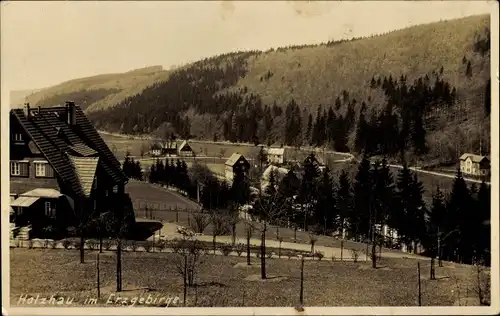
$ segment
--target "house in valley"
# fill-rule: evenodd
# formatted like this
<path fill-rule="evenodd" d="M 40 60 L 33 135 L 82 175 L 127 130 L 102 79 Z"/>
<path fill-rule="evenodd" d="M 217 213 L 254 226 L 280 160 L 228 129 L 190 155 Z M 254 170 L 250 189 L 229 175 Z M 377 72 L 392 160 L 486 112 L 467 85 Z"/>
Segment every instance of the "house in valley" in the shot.
<path fill-rule="evenodd" d="M 270 164 L 280 165 L 286 162 L 285 152 L 285 148 L 272 147 L 268 147 L 264 149 L 264 154 L 265 154 L 267 158 L 267 162 Z"/>
<path fill-rule="evenodd" d="M 244 156 L 238 153 L 233 153 L 230 158 L 226 161 L 225 166 L 225 176 L 226 180 L 232 182 L 236 173 L 241 172 L 245 174 L 247 174 L 250 168 L 250 164 Z"/>
<path fill-rule="evenodd" d="M 460 158 L 460 169 L 463 174 L 477 176 L 488 176 L 490 173 L 490 160 L 485 156 L 467 153 L 464 153 Z"/>
<path fill-rule="evenodd" d="M 194 153 L 189 143 L 185 140 L 183 141 L 182 141 L 178 147 L 177 153 L 179 155 L 177 156 L 192 157 L 194 156 Z"/>
<path fill-rule="evenodd" d="M 171 140 L 167 141 L 158 141 L 154 143 L 151 147 L 150 153 L 152 157 L 171 156 L 176 156 L 178 153 L 178 145 L 176 141 L 174 140 Z"/>
<path fill-rule="evenodd" d="M 87 216 L 119 207 L 122 211 L 131 207 L 130 199 L 124 190 L 128 180 L 123 172 L 120 164 L 81 109 L 72 102 L 66 102 L 66 106 L 30 108 L 28 103 L 24 108 L 10 110 L 10 166 L 11 220 L 18 226 L 31 226 L 34 233 L 48 226 L 63 228 L 78 225 L 78 221 Z"/>

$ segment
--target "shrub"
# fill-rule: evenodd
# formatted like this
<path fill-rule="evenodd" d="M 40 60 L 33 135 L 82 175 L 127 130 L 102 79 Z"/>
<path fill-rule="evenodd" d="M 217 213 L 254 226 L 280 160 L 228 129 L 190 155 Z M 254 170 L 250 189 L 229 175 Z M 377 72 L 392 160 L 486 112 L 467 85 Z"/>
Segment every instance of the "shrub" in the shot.
<path fill-rule="evenodd" d="M 255 252 L 257 258 L 260 258 L 261 254 L 260 252 Z"/>
<path fill-rule="evenodd" d="M 74 249 L 75 249 L 79 250 L 80 248 L 80 241 L 78 240 L 76 241 L 74 241 L 73 244 Z"/>
<path fill-rule="evenodd" d="M 29 239 L 28 242 L 28 248 L 31 249 L 32 249 L 34 244 L 33 240 Z"/>
<path fill-rule="evenodd" d="M 318 260 L 321 260 L 324 256 L 323 252 L 317 251 L 314 253 L 314 257 L 318 258 Z"/>
<path fill-rule="evenodd" d="M 166 245 L 165 241 L 161 240 L 159 240 L 156 245 L 156 246 L 158 249 L 160 253 L 164 248 L 165 250 Z"/>
<path fill-rule="evenodd" d="M 336 261 L 336 257 L 332 254 L 331 260 L 333 261 L 331 262 L 335 262 Z"/>
<path fill-rule="evenodd" d="M 49 244 L 51 245 L 49 246 L 53 249 L 56 249 L 57 245 L 57 241 L 55 240 L 51 240 Z"/>
<path fill-rule="evenodd" d="M 351 254 L 351 258 L 352 257 L 354 262 L 358 262 L 359 254 L 359 250 L 354 249 L 350 249 Z"/>
<path fill-rule="evenodd" d="M 146 252 L 151 252 L 153 249 L 153 245 L 152 241 L 147 241 L 143 244 L 145 245 L 143 246 Z"/>
<path fill-rule="evenodd" d="M 111 247 L 113 242 L 111 239 L 107 239 L 103 240 L 103 248 L 106 250 L 110 250 Z"/>
<path fill-rule="evenodd" d="M 272 258 L 272 257 L 275 253 L 271 251 L 269 251 L 266 253 L 266 257 L 268 258 Z"/>
<path fill-rule="evenodd" d="M 130 242 L 131 250 L 135 252 L 137 249 L 137 242 L 134 240 L 133 240 Z"/>
<path fill-rule="evenodd" d="M 175 239 L 171 240 L 170 245 L 174 253 L 180 253 L 183 248 L 184 248 L 184 245 L 183 241 L 177 238 L 173 238 Z"/>
<path fill-rule="evenodd" d="M 42 243 L 42 247 L 46 249 L 47 247 L 48 249 L 49 244 L 49 240 L 47 239 L 43 239 Z"/>
<path fill-rule="evenodd" d="M 65 249 L 69 249 L 69 248 L 71 245 L 71 241 L 67 239 L 64 239 L 62 242 L 62 244 Z"/>
<path fill-rule="evenodd" d="M 296 252 L 292 250 L 291 251 L 287 251 L 286 254 L 286 256 L 290 259 L 295 256 L 296 256 Z"/>
<path fill-rule="evenodd" d="M 86 243 L 89 250 L 93 250 L 98 249 L 99 245 L 99 242 L 95 240 L 91 239 L 92 240 L 88 240 L 87 243 Z"/>
<path fill-rule="evenodd" d="M 238 256 L 242 256 L 241 255 L 243 252 L 245 248 L 245 244 L 241 243 L 239 243 L 235 246 L 235 250 Z"/>
<path fill-rule="evenodd" d="M 222 245 L 220 248 L 224 256 L 228 256 L 232 251 L 233 250 L 231 245 Z"/>

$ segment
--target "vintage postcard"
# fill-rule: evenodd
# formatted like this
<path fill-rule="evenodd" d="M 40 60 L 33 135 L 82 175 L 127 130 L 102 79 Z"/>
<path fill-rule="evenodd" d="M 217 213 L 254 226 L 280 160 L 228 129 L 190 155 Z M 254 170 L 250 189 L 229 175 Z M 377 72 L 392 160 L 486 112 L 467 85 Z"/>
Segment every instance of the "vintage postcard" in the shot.
<path fill-rule="evenodd" d="M 499 314 L 499 267 L 498 140 L 498 48 L 499 22 L 497 1 L 225 1 L 1 1 L 2 306 L 4 315 L 242 315 Z"/>

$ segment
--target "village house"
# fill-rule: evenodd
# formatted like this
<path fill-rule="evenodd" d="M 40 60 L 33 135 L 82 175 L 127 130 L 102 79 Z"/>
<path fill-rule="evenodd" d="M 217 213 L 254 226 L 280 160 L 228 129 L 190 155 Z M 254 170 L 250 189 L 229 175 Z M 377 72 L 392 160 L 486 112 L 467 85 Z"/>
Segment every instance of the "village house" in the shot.
<path fill-rule="evenodd" d="M 178 156 L 189 157 L 193 157 L 194 155 L 194 153 L 189 143 L 185 140 L 183 141 L 182 141 L 178 147 Z"/>
<path fill-rule="evenodd" d="M 485 156 L 478 155 L 465 153 L 460 157 L 460 169 L 463 174 L 471 175 L 476 176 L 488 176 L 490 173 L 490 160 Z"/>
<path fill-rule="evenodd" d="M 234 178 L 234 175 L 239 172 L 244 172 L 242 173 L 247 174 L 249 169 L 250 169 L 250 164 L 244 156 L 238 153 L 233 153 L 230 158 L 226 161 L 225 166 L 225 179 L 232 182 Z"/>
<path fill-rule="evenodd" d="M 24 108 L 10 110 L 10 166 L 11 220 L 17 226 L 31 226 L 34 233 L 48 226 L 63 228 L 76 225 L 81 215 L 109 210 L 117 205 L 125 207 L 131 201 L 124 189 L 128 179 L 122 171 L 120 164 L 81 109 L 71 101 L 64 106 L 31 109 L 28 103 Z"/>
<path fill-rule="evenodd" d="M 177 141 L 173 140 L 168 140 L 170 141 L 158 141 L 154 143 L 151 147 L 150 154 L 155 157 L 166 156 L 176 156 L 178 152 L 178 146 Z"/>
<path fill-rule="evenodd" d="M 272 147 L 268 147 L 266 148 L 265 148 L 264 152 L 267 158 L 267 162 L 270 164 L 274 164 L 279 165 L 284 164 L 286 161 L 285 152 L 285 148 Z"/>

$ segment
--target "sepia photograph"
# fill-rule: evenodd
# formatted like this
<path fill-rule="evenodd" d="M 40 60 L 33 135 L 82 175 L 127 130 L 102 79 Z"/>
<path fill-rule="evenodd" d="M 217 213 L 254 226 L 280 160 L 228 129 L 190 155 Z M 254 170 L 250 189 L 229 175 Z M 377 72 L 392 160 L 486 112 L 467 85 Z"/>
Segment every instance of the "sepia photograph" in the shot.
<path fill-rule="evenodd" d="M 499 233 L 498 166 L 498 62 L 499 6 L 497 1 L 1 1 L 1 134 L 2 314 L 7 315 L 192 315 L 463 314 L 494 315 L 500 313 Z"/>

